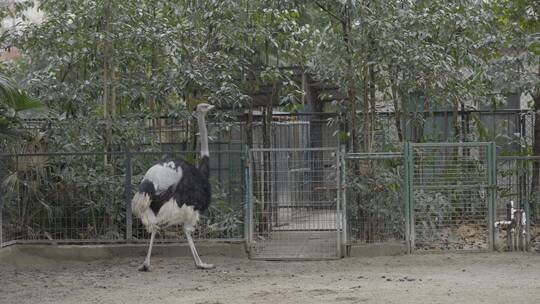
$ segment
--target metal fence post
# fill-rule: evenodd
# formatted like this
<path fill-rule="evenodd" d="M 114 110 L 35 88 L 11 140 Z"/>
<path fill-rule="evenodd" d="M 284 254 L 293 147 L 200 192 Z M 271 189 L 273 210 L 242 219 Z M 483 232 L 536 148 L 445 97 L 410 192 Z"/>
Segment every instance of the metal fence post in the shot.
<path fill-rule="evenodd" d="M 406 237 L 408 250 L 409 254 L 413 252 L 415 247 L 414 214 L 414 203 L 412 182 L 414 169 L 413 157 L 413 153 L 412 146 L 410 142 L 405 142 L 404 147 L 405 181 L 404 187 L 405 189 L 405 199 L 404 203 L 406 231 Z"/>
<path fill-rule="evenodd" d="M 125 212 L 126 220 L 126 237 L 125 235 L 126 240 L 132 240 L 132 210 L 131 206 L 132 186 L 132 155 L 128 149 L 125 154 L 126 159 L 125 160 L 125 190 L 126 208 Z"/>
<path fill-rule="evenodd" d="M 249 214 L 250 205 L 249 192 L 249 164 L 248 155 L 249 151 L 243 147 L 242 161 L 244 178 L 243 177 L 244 187 L 244 198 L 245 202 L 244 209 L 244 238 L 248 247 L 249 245 L 249 221 L 250 223 Z"/>
<path fill-rule="evenodd" d="M 341 197 L 342 192 L 341 173 L 341 155 L 339 147 L 336 150 L 336 181 L 337 185 L 336 198 L 336 206 L 337 208 L 336 213 L 337 247 L 337 254 L 338 258 L 343 257 L 342 252 L 342 244 L 343 244 L 341 239 L 343 226 L 342 223 L 343 216 L 342 215 L 343 210 L 341 205 L 342 201 L 342 195 Z"/>
<path fill-rule="evenodd" d="M 342 242 L 347 248 L 349 240 L 348 231 L 347 214 L 348 216 L 347 207 L 347 187 L 348 183 L 347 174 L 347 170 L 345 146 L 343 144 L 341 147 L 341 185 L 339 191 L 341 191 L 342 211 L 342 220 L 343 238 Z M 348 254 L 348 250 L 346 250 L 346 254 Z"/>
<path fill-rule="evenodd" d="M 495 205 L 497 188 L 496 177 L 497 179 L 496 158 L 496 147 L 494 142 L 487 143 L 488 154 L 487 152 L 488 160 L 488 189 L 489 193 L 488 198 L 488 250 L 493 251 L 495 247 L 495 229 L 494 229 L 496 213 L 496 207 Z"/>
<path fill-rule="evenodd" d="M 3 203 L 2 194 L 3 192 L 0 184 L 0 248 L 3 248 L 3 211 Z"/>
<path fill-rule="evenodd" d="M 245 227 L 245 235 L 247 244 L 247 248 L 250 255 L 251 255 L 251 251 L 253 231 L 253 177 L 253 173 L 252 164 L 253 162 L 251 149 L 248 146 L 246 149 L 245 172 L 246 176 L 245 180 L 246 186 L 246 204 Z"/>
<path fill-rule="evenodd" d="M 531 221 L 530 212 L 530 208 L 528 200 L 525 200 L 524 202 L 524 206 L 523 206 L 525 214 L 525 242 L 524 251 L 529 251 L 530 241 L 530 219 Z"/>

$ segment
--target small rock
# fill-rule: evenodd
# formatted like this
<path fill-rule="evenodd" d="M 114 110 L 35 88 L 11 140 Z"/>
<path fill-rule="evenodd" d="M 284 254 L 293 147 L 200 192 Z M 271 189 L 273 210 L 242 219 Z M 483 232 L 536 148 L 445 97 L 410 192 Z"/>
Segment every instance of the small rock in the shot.
<path fill-rule="evenodd" d="M 462 269 L 462 272 L 466 272 L 466 269 Z"/>
<path fill-rule="evenodd" d="M 386 281 L 392 281 L 392 279 L 391 278 L 387 278 Z"/>
<path fill-rule="evenodd" d="M 387 277 L 383 275 L 382 277 L 381 275 L 381 278 L 385 278 Z"/>

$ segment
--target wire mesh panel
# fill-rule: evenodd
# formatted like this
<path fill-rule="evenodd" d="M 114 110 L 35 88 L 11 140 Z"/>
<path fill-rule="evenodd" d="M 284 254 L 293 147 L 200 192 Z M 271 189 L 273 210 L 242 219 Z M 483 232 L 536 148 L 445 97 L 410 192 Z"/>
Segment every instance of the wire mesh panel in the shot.
<path fill-rule="evenodd" d="M 336 149 L 253 149 L 252 154 L 252 167 L 250 176 L 252 181 L 250 217 L 251 222 L 249 235 L 250 253 L 252 258 L 285 259 L 338 258 L 339 254 L 340 206 L 338 196 L 338 157 Z"/>
<path fill-rule="evenodd" d="M 197 239 L 243 239 L 243 226 L 245 199 L 244 165 L 245 151 L 210 151 L 210 181 L 212 192 L 212 201 L 207 211 L 201 217 L 192 236 Z M 146 171 L 163 157 L 163 153 L 157 152 L 138 152 L 131 155 L 132 170 L 133 176 L 131 180 L 131 194 L 136 191 Z M 156 241 L 177 241 L 185 238 L 181 225 L 173 225 L 160 231 L 156 236 Z M 133 240 L 149 238 L 149 234 L 140 220 L 133 215 L 132 224 L 132 234 L 127 236 Z M 169 155 L 177 159 L 182 159 L 196 166 L 198 161 L 199 152 L 170 152 Z"/>
<path fill-rule="evenodd" d="M 42 240 L 43 241 L 75 241 L 116 240 L 123 239 L 125 227 L 123 223 L 125 212 L 124 182 L 125 158 L 124 154 L 104 153 L 40 153 L 34 154 L 3 155 L 0 167 L 1 174 L 0 195 L 2 202 L 2 224 L 4 239 L 19 242 Z"/>
<path fill-rule="evenodd" d="M 493 181 L 490 161 L 493 159 L 491 145 L 486 143 L 469 143 L 465 144 L 411 144 L 412 164 L 411 168 L 413 193 L 412 228 L 412 241 L 413 249 L 420 250 L 478 250 L 490 248 L 492 231 L 490 218 L 492 214 L 491 199 L 492 191 L 490 191 Z"/>
<path fill-rule="evenodd" d="M 497 200 L 496 209 L 496 248 L 500 250 L 526 250 L 528 247 L 534 251 L 540 251 L 540 231 L 538 228 L 538 205 L 540 194 L 540 165 L 539 167 L 540 157 L 533 156 L 531 157 L 524 156 L 503 156 L 498 158 L 497 169 L 497 186 L 499 195 Z"/>
<path fill-rule="evenodd" d="M 164 152 L 113 152 L 107 153 L 95 152 L 63 153 L 0 154 L 0 209 L 1 245 L 29 242 L 114 242 L 143 240 L 149 237 L 140 221 L 131 215 L 131 209 L 127 207 L 143 176 L 148 169 L 164 156 Z M 211 152 L 210 162 L 212 193 L 212 202 L 207 212 L 201 218 L 194 237 L 202 239 L 243 239 L 245 197 L 244 150 Z M 178 240 L 184 237 L 181 227 L 171 227 L 158 235 L 159 240 Z M 195 164 L 198 153 L 177 152 L 169 154 Z"/>
<path fill-rule="evenodd" d="M 404 162 L 402 153 L 349 153 L 344 155 L 345 167 L 345 173 L 344 185 L 346 193 L 345 197 L 346 227 L 346 242 L 351 245 L 395 242 L 405 244 L 406 237 L 405 232 L 405 219 L 404 186 Z"/>

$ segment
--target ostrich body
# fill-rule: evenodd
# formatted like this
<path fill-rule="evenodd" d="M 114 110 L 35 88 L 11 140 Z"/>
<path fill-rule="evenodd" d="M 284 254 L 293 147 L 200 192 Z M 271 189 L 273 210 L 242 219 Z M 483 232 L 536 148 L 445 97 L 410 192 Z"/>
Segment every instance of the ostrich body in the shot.
<path fill-rule="evenodd" d="M 147 255 L 143 264 L 139 267 L 139 271 L 149 271 L 152 246 L 156 232 L 160 229 L 177 224 L 182 224 L 196 267 L 205 269 L 213 268 L 213 264 L 207 264 L 202 262 L 195 247 L 191 234 L 199 219 L 199 215 L 207 209 L 211 200 L 211 189 L 209 181 L 209 160 L 208 137 L 205 121 L 206 113 L 215 106 L 206 104 L 198 104 L 196 112 L 201 141 L 201 160 L 198 168 L 193 166 L 182 160 L 175 160 L 171 158 L 165 158 L 150 168 L 144 176 L 137 192 L 132 201 L 132 211 L 142 222 L 151 236 Z"/>

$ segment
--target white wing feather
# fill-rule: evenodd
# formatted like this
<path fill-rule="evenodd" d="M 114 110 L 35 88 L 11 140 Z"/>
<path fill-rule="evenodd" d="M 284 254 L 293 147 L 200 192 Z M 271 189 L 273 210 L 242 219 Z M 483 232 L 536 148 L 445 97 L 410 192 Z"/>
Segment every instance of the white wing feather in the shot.
<path fill-rule="evenodd" d="M 176 167 L 174 162 L 166 162 L 168 163 L 154 165 L 147 171 L 143 179 L 144 180 L 148 180 L 153 183 L 157 193 L 164 191 L 173 185 L 179 182 L 182 177 L 182 171 L 181 167 Z"/>

